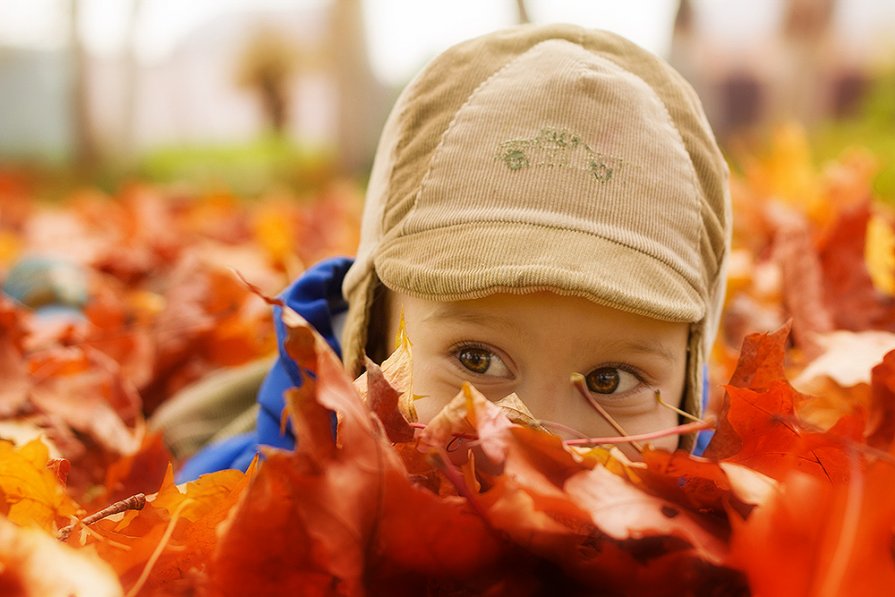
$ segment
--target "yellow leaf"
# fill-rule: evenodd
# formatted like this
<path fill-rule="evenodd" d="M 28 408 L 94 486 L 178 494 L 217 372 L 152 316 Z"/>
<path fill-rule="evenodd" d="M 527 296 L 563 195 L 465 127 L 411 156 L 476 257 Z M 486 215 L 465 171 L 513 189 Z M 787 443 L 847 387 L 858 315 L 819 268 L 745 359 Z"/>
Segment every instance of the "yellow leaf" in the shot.
<path fill-rule="evenodd" d="M 50 458 L 47 446 L 37 438 L 18 448 L 8 441 L 0 440 L 0 490 L 8 508 L 7 516 L 12 522 L 24 526 L 36 526 L 53 533 L 58 529 L 57 518 L 68 518 L 78 511 L 78 505 L 69 497 L 53 471 L 46 467 Z"/>
<path fill-rule="evenodd" d="M 881 217 L 873 215 L 868 222 L 865 247 L 865 262 L 875 288 L 888 295 L 895 295 L 895 233 L 887 222 Z"/>
<path fill-rule="evenodd" d="M 284 217 L 284 211 L 275 205 L 266 205 L 256 211 L 252 222 L 255 241 L 262 247 L 275 262 L 284 262 L 293 257 L 293 245 L 296 233 L 289 220 Z"/>
<path fill-rule="evenodd" d="M 19 527 L 0 516 L 0 585 L 7 590 L 20 590 L 13 594 L 69 597 L 70 595 L 103 597 L 121 595 L 122 590 L 116 575 L 108 564 L 104 562 L 91 550 L 75 550 L 39 530 Z"/>
<path fill-rule="evenodd" d="M 391 386 L 401 393 L 398 405 L 400 412 L 408 422 L 416 422 L 419 418 L 413 401 L 418 398 L 413 393 L 412 372 L 413 374 L 412 345 L 407 335 L 402 309 L 399 327 L 395 337 L 395 350 L 380 366 L 384 376 Z M 365 372 L 353 382 L 361 397 L 366 401 L 367 391 L 367 376 Z"/>

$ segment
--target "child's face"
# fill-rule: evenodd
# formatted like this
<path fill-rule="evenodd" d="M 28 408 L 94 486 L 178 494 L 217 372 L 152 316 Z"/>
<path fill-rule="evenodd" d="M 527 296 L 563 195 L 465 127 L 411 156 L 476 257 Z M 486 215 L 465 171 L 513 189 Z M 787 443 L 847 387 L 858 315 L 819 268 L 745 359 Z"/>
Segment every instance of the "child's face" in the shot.
<path fill-rule="evenodd" d="M 496 400 L 515 392 L 545 426 L 569 438 L 574 433 L 563 433 L 557 423 L 587 437 L 618 436 L 612 428 L 569 382 L 573 371 L 585 376 L 591 393 L 628 434 L 649 432 L 677 425 L 678 414 L 656 403 L 655 390 L 660 390 L 663 400 L 679 408 L 685 383 L 689 324 L 664 322 L 602 306 L 581 298 L 562 296 L 549 292 L 519 295 L 499 294 L 480 299 L 455 302 L 433 302 L 394 293 L 389 298 L 390 339 L 394 337 L 403 308 L 407 333 L 413 345 L 413 392 L 427 397 L 415 402 L 421 423 L 429 421 L 457 393 L 463 381 L 469 381 L 489 399 Z M 676 448 L 678 437 L 668 437 L 652 443 L 657 447 Z"/>

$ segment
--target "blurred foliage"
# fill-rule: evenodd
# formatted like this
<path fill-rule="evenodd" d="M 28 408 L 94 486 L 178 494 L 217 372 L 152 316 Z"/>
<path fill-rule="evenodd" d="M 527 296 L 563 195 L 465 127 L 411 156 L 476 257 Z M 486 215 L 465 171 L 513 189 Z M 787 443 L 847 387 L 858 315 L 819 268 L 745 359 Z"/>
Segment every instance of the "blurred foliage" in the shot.
<path fill-rule="evenodd" d="M 878 171 L 873 181 L 874 192 L 881 199 L 889 203 L 895 203 L 895 73 L 895 72 L 895 69 L 878 78 L 854 117 L 843 120 L 829 122 L 817 129 L 811 137 L 811 144 L 816 161 L 824 162 L 834 159 L 846 148 L 857 145 L 865 148 L 875 155 L 878 161 Z"/>

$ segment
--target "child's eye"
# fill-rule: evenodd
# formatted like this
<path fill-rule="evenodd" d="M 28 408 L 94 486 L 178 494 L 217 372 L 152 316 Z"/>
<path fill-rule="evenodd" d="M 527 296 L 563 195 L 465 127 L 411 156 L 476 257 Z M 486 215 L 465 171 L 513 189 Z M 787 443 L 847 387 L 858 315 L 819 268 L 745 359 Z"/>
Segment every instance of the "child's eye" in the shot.
<path fill-rule="evenodd" d="M 642 382 L 635 374 L 615 366 L 604 366 L 593 370 L 587 374 L 585 378 L 588 389 L 594 393 L 607 395 L 617 393 L 623 393 L 636 387 Z"/>
<path fill-rule="evenodd" d="M 460 347 L 456 354 L 456 358 L 464 368 L 474 373 L 481 375 L 488 375 L 500 377 L 506 377 L 510 375 L 509 369 L 501 358 L 486 348 L 474 346 Z"/>

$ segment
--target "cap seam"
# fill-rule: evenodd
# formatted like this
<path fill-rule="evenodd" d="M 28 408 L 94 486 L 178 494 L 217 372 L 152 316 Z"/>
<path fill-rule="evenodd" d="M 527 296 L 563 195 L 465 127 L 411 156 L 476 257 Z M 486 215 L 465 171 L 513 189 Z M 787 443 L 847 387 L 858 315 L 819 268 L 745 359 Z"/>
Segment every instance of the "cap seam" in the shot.
<path fill-rule="evenodd" d="M 704 203 L 703 193 L 700 192 L 701 186 L 696 184 L 699 178 L 696 168 L 689 150 L 681 132 L 676 122 L 672 116 L 666 103 L 651 84 L 638 74 L 631 69 L 615 60 L 611 54 L 607 53 L 600 53 L 600 55 L 620 69 L 641 81 L 649 91 L 649 92 L 660 104 L 669 124 L 674 132 L 686 157 L 686 161 L 690 168 L 691 178 L 689 182 L 693 192 L 699 199 L 700 203 Z M 702 241 L 704 230 L 704 226 L 700 226 L 700 232 L 695 242 L 696 249 L 699 250 Z M 583 33 L 582 33 L 580 45 L 583 51 L 592 53 L 596 52 L 585 47 L 583 43 Z M 700 217 L 703 208 L 700 205 Z"/>
<path fill-rule="evenodd" d="M 445 140 L 456 124 L 460 114 L 473 100 L 486 85 L 516 62 L 536 48 L 547 42 L 556 41 L 557 38 L 550 37 L 532 45 L 508 61 L 477 85 L 462 104 L 455 110 L 448 125 L 442 133 L 438 143 L 431 155 L 426 170 L 421 178 L 420 184 L 414 195 L 413 204 L 402 219 L 398 235 L 403 236 L 411 216 L 418 207 L 419 200 L 429 181 L 435 158 L 443 146 Z"/>

